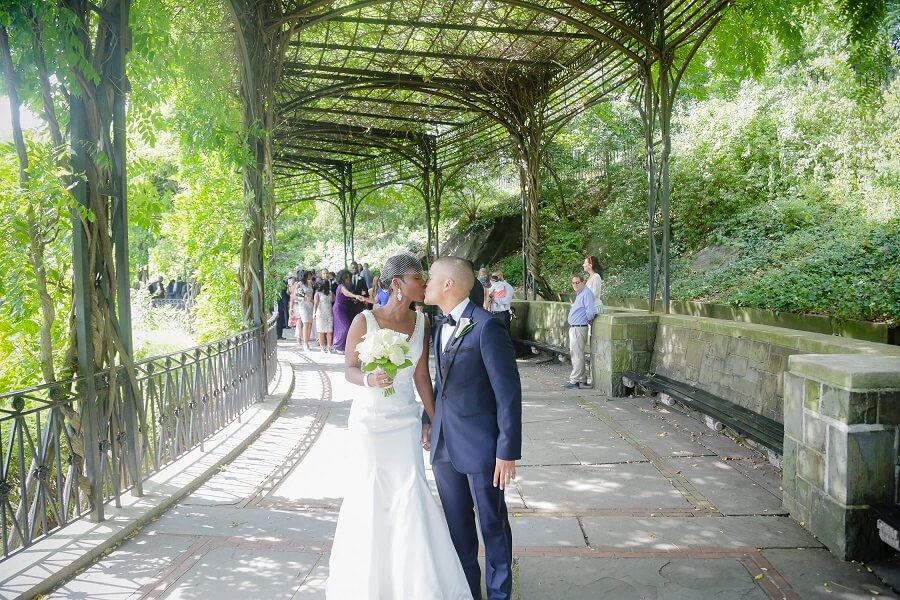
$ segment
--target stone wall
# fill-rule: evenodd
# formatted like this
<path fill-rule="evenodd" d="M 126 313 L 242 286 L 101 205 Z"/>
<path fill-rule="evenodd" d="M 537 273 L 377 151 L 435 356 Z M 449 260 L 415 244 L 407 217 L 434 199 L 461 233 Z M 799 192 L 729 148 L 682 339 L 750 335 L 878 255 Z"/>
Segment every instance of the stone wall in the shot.
<path fill-rule="evenodd" d="M 687 383 L 729 400 L 765 416 L 779 421 L 783 421 L 784 385 L 783 373 L 787 371 L 788 357 L 799 354 L 858 354 L 890 353 L 900 355 L 900 348 L 870 342 L 767 326 L 687 316 L 660 315 L 650 371 Z"/>
<path fill-rule="evenodd" d="M 528 339 L 528 320 L 530 312 L 530 308 L 531 302 L 521 301 L 513 301 L 513 307 L 516 318 L 510 321 L 510 334 L 513 339 Z"/>
<path fill-rule="evenodd" d="M 520 329 L 524 324 L 525 330 L 517 339 L 528 339 L 568 349 L 568 314 L 570 305 L 563 302 L 537 301 L 518 301 L 513 304 L 516 309 L 517 319 Z M 520 317 L 523 306 L 527 306 L 524 320 Z"/>
<path fill-rule="evenodd" d="M 878 538 L 874 517 L 868 507 L 876 503 L 895 504 L 898 500 L 898 431 L 900 424 L 900 357 L 856 355 L 811 355 L 791 357 L 785 379 L 785 431 L 783 473 L 783 501 L 791 516 L 802 523 L 834 553 L 843 559 L 867 560 L 885 552 L 887 548 Z"/>
<path fill-rule="evenodd" d="M 741 307 L 705 302 L 672 300 L 669 305 L 671 314 L 702 317 L 799 330 L 881 343 L 890 343 L 899 330 L 896 326 L 885 323 L 839 319 L 825 315 L 803 314 L 745 307 Z M 608 304 L 622 308 L 648 310 L 649 304 L 645 298 L 609 298 Z"/>

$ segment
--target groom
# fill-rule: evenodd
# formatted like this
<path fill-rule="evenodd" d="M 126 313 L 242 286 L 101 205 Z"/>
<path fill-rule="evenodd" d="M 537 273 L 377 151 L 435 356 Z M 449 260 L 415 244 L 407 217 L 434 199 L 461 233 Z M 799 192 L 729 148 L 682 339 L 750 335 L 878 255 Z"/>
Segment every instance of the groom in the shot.
<path fill-rule="evenodd" d="M 434 423 L 423 412 L 423 445 L 430 443 L 432 467 L 452 538 L 474 598 L 481 599 L 481 573 L 478 561 L 477 517 L 485 546 L 485 577 L 489 600 L 510 599 L 512 586 L 512 540 L 503 490 L 516 476 L 516 460 L 521 459 L 521 386 L 512 343 L 504 323 L 470 301 L 468 296 L 475 280 L 470 261 L 456 257 L 444 257 L 434 261 L 430 271 L 424 302 L 440 307 L 446 318 L 437 320 L 433 329 L 436 366 Z"/>

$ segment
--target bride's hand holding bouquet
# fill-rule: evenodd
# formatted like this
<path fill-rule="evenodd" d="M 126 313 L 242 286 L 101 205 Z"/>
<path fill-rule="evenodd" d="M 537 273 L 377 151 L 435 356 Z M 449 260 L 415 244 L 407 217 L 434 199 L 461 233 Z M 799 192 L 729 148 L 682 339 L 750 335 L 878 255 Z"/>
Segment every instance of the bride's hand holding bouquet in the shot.
<path fill-rule="evenodd" d="M 380 329 L 363 335 L 363 340 L 357 345 L 356 349 L 361 361 L 361 368 L 366 378 L 370 372 L 381 370 L 392 380 L 396 377 L 397 372 L 413 365 L 410 354 L 410 348 L 404 335 L 389 329 Z M 392 396 L 396 392 L 391 385 L 383 389 L 384 397 Z"/>

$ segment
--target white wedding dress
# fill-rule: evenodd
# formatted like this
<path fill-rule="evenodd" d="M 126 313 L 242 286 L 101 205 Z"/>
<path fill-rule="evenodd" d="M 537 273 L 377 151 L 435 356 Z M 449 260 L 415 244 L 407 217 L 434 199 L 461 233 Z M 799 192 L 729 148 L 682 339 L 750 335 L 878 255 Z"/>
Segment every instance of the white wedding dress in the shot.
<path fill-rule="evenodd" d="M 415 397 L 413 378 L 416 364 L 398 373 L 394 380 L 395 395 L 384 397 L 382 388 L 359 388 L 360 395 L 353 401 L 348 422 L 354 466 L 348 474 L 349 484 L 340 512 L 331 555 L 326 594 L 327 600 L 471 600 L 472 596 L 450 537 L 445 517 L 426 481 L 422 449 L 420 444 L 421 428 L 420 409 Z M 418 362 L 424 344 L 424 315 L 418 312 L 415 328 L 409 342 L 414 363 Z M 364 311 L 368 332 L 379 328 L 371 311 Z"/>

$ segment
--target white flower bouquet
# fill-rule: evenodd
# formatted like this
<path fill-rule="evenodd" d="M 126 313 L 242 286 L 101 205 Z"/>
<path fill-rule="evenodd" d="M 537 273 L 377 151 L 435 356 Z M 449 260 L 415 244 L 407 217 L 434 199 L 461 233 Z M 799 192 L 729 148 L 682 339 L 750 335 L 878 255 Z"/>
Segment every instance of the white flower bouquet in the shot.
<path fill-rule="evenodd" d="M 357 345 L 356 349 L 362 363 L 361 369 L 365 374 L 380 369 L 393 379 L 399 370 L 412 366 L 410 348 L 404 335 L 389 329 L 380 329 L 364 335 L 362 341 Z M 392 396 L 395 392 L 392 386 L 383 389 L 384 397 Z"/>

